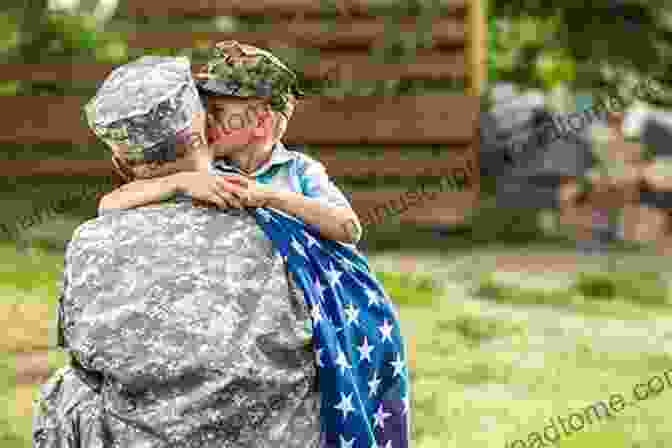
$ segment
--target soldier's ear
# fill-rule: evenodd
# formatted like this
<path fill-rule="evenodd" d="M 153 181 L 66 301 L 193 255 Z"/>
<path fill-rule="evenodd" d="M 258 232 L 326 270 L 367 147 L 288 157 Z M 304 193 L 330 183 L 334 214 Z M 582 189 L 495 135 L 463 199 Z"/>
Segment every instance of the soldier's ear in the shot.
<path fill-rule="evenodd" d="M 115 155 L 112 155 L 112 162 L 114 166 L 115 172 L 119 176 L 115 179 L 123 184 L 131 182 L 136 178 L 134 173 L 126 163 Z"/>

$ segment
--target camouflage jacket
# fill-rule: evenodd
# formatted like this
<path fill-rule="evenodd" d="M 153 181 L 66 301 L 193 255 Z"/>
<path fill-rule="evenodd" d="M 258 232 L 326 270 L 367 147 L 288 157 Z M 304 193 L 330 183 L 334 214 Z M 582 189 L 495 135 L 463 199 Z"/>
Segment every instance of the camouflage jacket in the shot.
<path fill-rule="evenodd" d="M 34 413 L 33 448 L 190 448 L 248 448 L 317 447 L 320 441 L 319 404 L 310 319 L 303 296 L 286 271 L 286 265 L 256 223 L 246 212 L 223 211 L 179 203 L 109 213 L 78 226 L 66 252 L 63 292 L 59 304 L 59 339 L 73 360 L 41 386 Z"/>

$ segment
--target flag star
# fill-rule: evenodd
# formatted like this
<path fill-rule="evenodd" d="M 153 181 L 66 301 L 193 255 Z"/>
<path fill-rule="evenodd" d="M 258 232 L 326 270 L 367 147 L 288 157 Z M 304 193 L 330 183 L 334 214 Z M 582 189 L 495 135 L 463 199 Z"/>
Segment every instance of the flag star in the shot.
<path fill-rule="evenodd" d="M 369 398 L 374 396 L 377 394 L 377 390 L 379 386 L 382 381 L 378 378 L 377 377 L 377 371 L 378 370 L 374 371 L 373 379 L 370 381 L 368 383 L 370 389 L 369 394 Z"/>
<path fill-rule="evenodd" d="M 349 441 L 348 441 L 341 435 L 339 435 L 340 438 L 341 448 L 353 448 L 353 445 L 356 438 L 354 437 Z"/>
<path fill-rule="evenodd" d="M 326 275 L 327 275 L 329 279 L 329 283 L 332 287 L 336 286 L 334 285 L 339 282 L 339 278 L 343 273 L 336 270 L 335 266 L 332 265 L 332 269 L 326 271 Z"/>
<path fill-rule="evenodd" d="M 324 365 L 321 358 L 322 352 L 325 350 L 322 348 L 317 350 L 315 355 L 316 357 L 316 364 L 319 366 L 317 367 L 323 368 L 324 366 Z"/>
<path fill-rule="evenodd" d="M 378 426 L 379 426 L 384 429 L 384 420 L 393 415 L 390 413 L 384 412 L 383 406 L 381 403 L 378 409 L 378 410 L 374 415 L 375 422 L 374 423 L 374 428 Z"/>
<path fill-rule="evenodd" d="M 311 313 L 313 319 L 316 325 L 317 324 L 323 319 L 323 318 L 321 313 L 319 304 L 316 303 L 312 308 Z"/>
<path fill-rule="evenodd" d="M 364 343 L 360 346 L 358 348 L 359 351 L 361 356 L 361 360 L 366 360 L 370 362 L 372 362 L 370 357 L 371 351 L 373 351 L 375 347 L 374 346 L 370 346 L 368 343 L 367 337 L 365 335 L 364 339 Z"/>
<path fill-rule="evenodd" d="M 384 343 L 387 338 L 392 344 L 391 334 L 392 330 L 393 330 L 393 326 L 389 325 L 389 324 L 386 318 L 384 321 L 384 325 L 378 328 L 382 335 L 382 342 Z"/>
<path fill-rule="evenodd" d="M 345 312 L 347 316 L 347 320 L 346 325 L 349 325 L 353 323 L 358 324 L 360 323 L 357 320 L 359 314 L 359 310 L 351 303 L 345 308 Z"/>
<path fill-rule="evenodd" d="M 378 294 L 374 291 L 370 289 L 366 288 L 365 292 L 369 300 L 368 306 L 376 305 L 376 306 L 380 305 L 380 298 Z"/>
<path fill-rule="evenodd" d="M 293 237 L 292 238 L 291 245 L 294 250 L 299 253 L 302 257 L 307 258 L 307 256 L 302 245 Z"/>
<path fill-rule="evenodd" d="M 353 412 L 355 410 L 352 404 L 352 393 L 347 396 L 341 391 L 341 402 L 334 406 L 334 408 L 339 409 L 343 413 L 343 417 L 345 421 L 349 412 Z"/>
<path fill-rule="evenodd" d="M 396 355 L 396 360 L 394 361 L 390 361 L 390 364 L 392 364 L 394 368 L 394 372 L 393 377 L 396 377 L 397 375 L 401 375 L 403 374 L 403 370 L 405 366 L 403 361 L 400 359 L 400 355 L 398 352 Z"/>
<path fill-rule="evenodd" d="M 340 366 L 342 370 L 342 374 L 344 374 L 346 368 L 352 368 L 350 364 L 349 364 L 346 356 L 344 352 L 339 348 L 339 350 L 337 358 L 335 361 L 336 364 Z"/>
<path fill-rule="evenodd" d="M 314 244 L 321 248 L 321 246 L 319 242 L 308 232 L 304 231 L 304 235 L 306 238 L 308 242 L 308 246 L 309 248 L 313 246 Z"/>
<path fill-rule="evenodd" d="M 409 395 L 407 391 L 406 394 L 403 399 L 404 408 L 403 409 L 402 415 L 406 415 L 408 413 L 410 406 L 409 399 Z"/>

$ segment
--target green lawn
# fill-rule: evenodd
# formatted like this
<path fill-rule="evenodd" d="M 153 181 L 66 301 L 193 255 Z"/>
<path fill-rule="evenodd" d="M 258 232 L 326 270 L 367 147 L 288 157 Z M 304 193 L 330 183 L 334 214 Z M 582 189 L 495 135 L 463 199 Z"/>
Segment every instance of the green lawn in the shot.
<path fill-rule="evenodd" d="M 419 277 L 394 274 L 401 253 L 381 253 L 371 259 L 393 300 L 399 304 L 403 332 L 407 337 L 411 369 L 414 437 L 417 448 L 507 447 L 516 439 L 527 440 L 531 432 L 542 432 L 553 416 L 565 418 L 619 392 L 632 402 L 632 387 L 672 368 L 672 307 L 664 303 L 646 303 L 617 294 L 608 300 L 583 297 L 575 291 L 570 294 L 562 291 L 573 284 L 572 276 L 516 275 L 497 273 L 496 257 L 512 248 L 485 248 L 469 250 L 417 253 Z M 0 295 L 7 337 L 3 340 L 5 354 L 0 361 L 5 408 L 0 408 L 1 447 L 29 447 L 32 403 L 36 386 L 14 387 L 14 351 L 53 346 L 53 324 L 62 256 L 36 251 L 18 255 L 14 247 L 0 247 Z M 659 448 L 672 438 L 672 420 L 666 412 L 672 399 L 672 387 L 666 387 L 658 396 L 630 405 L 609 420 L 597 421 L 567 435 L 562 434 L 557 446 L 564 448 Z M 647 272 L 665 265 L 644 255 L 633 254 L 621 256 L 621 271 Z M 495 286 L 510 288 L 502 297 L 477 297 L 476 292 L 487 275 Z M 55 369 L 64 359 L 57 355 L 50 361 Z M 528 300 L 514 300 L 523 289 Z M 556 295 L 549 303 L 543 299 L 554 290 Z M 526 442 L 525 447 L 552 446 Z M 596 273 L 599 260 L 590 260 Z M 589 267 L 576 266 L 577 270 L 589 272 Z"/>

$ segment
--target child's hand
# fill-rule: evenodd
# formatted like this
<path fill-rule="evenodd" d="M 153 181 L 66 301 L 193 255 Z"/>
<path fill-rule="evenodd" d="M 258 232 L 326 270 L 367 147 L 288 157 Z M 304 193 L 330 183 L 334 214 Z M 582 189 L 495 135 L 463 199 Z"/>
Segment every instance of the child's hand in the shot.
<path fill-rule="evenodd" d="M 265 185 L 259 183 L 252 179 L 242 176 L 233 174 L 235 175 L 227 176 L 227 179 L 231 182 L 242 187 L 242 193 L 238 197 L 242 202 L 245 207 L 265 207 L 275 194 L 275 190 Z"/>
<path fill-rule="evenodd" d="M 180 178 L 178 184 L 179 191 L 186 193 L 196 199 L 210 203 L 214 203 L 221 208 L 236 208 L 240 209 L 245 206 L 239 198 L 246 194 L 246 190 L 238 183 L 236 179 L 230 179 L 230 176 L 219 176 L 201 172 L 185 172 L 180 174 Z"/>

